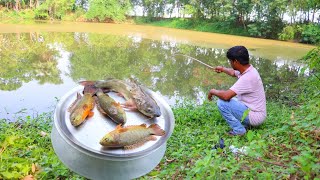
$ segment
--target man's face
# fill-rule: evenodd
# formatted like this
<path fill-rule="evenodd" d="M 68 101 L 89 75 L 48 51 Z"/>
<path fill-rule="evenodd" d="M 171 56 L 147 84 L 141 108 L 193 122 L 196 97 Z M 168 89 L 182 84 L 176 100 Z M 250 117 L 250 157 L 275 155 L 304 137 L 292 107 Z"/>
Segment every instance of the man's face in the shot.
<path fill-rule="evenodd" d="M 231 66 L 234 70 L 237 70 L 235 66 L 235 64 L 236 60 L 230 60 L 229 58 L 229 62 Z"/>

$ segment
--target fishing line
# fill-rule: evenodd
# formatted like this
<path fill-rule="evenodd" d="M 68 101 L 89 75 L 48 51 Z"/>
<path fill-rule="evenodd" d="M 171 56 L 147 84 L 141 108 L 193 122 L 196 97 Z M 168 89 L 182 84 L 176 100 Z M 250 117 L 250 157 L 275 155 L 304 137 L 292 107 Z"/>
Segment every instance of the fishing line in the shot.
<path fill-rule="evenodd" d="M 182 56 L 189 58 L 198 62 L 212 69 L 214 69 L 214 67 L 207 64 L 195 58 L 191 57 L 187 55 L 181 54 L 173 54 L 173 56 L 179 55 Z"/>

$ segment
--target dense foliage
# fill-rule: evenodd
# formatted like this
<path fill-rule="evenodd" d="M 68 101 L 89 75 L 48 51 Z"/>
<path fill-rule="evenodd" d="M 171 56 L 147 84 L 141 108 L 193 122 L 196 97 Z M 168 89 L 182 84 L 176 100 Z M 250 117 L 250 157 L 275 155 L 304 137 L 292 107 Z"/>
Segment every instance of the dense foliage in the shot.
<path fill-rule="evenodd" d="M 256 179 L 319 179 L 320 160 L 320 113 L 319 109 L 320 103 L 320 46 L 307 54 L 304 61 L 309 65 L 301 71 L 301 76 L 305 76 L 304 80 L 295 83 L 303 87 L 296 99 L 295 106 L 288 106 L 277 100 L 269 100 L 267 105 L 268 115 L 266 122 L 260 127 L 249 130 L 245 136 L 239 137 L 229 137 L 224 133 L 228 131 L 228 126 L 219 113 L 214 102 L 205 102 L 200 106 L 196 106 L 191 103 L 185 102 L 173 109 L 176 122 L 174 132 L 168 142 L 165 156 L 157 167 L 148 174 L 139 179 L 147 179 L 153 178 L 164 179 L 200 179 L 204 177 L 208 179 Z M 0 120 L 0 179 L 19 179 L 27 176 L 42 179 L 83 179 L 77 175 L 71 172 L 59 161 L 52 148 L 49 134 L 52 126 L 52 119 L 51 114 L 44 114 L 35 118 L 19 119 L 15 122 L 9 123 L 4 120 Z M 224 139 L 225 148 L 212 149 L 214 145 L 219 144 L 220 138 Z M 238 148 L 238 152 L 232 151 L 230 146 Z"/>
<path fill-rule="evenodd" d="M 81 21 L 120 22 L 118 21 L 130 20 L 130 16 L 142 16 L 145 22 L 152 22 L 162 20 L 166 18 L 180 18 L 184 19 L 183 26 L 187 26 L 187 29 L 232 34 L 239 34 L 249 36 L 285 40 L 297 40 L 304 43 L 318 44 L 320 41 L 319 37 L 320 28 L 319 24 L 320 20 L 319 14 L 320 4 L 319 0 L 301 0 L 297 1 L 285 0 L 269 1 L 271 0 L 217 0 L 211 1 L 201 0 L 197 1 L 191 0 L 125 0 L 121 1 L 111 0 L 48 0 L 41 1 L 35 0 L 12 1 L 0 0 L 0 19 L 17 18 L 26 19 L 24 18 L 46 19 L 44 20 L 53 19 Z M 168 27 L 181 28 L 181 21 L 175 27 L 175 20 L 168 25 L 165 21 L 160 22 Z"/>
<path fill-rule="evenodd" d="M 52 122 L 51 113 L 43 114 L 35 118 L 28 117 L 25 119 L 19 119 L 14 123 L 8 123 L 4 120 L 0 120 L 0 179 L 20 179 L 27 176 L 36 177 L 40 179 L 47 179 L 68 178 L 70 177 L 75 178 L 79 177 L 63 166 L 55 154 L 51 145 L 50 132 L 51 132 Z"/>
<path fill-rule="evenodd" d="M 89 9 L 86 15 L 87 19 L 89 20 L 93 20 L 97 19 L 102 22 L 106 21 L 106 19 L 109 19 L 109 21 L 122 21 L 126 19 L 125 14 L 129 11 L 130 7 L 130 3 L 129 0 L 117 1 L 119 0 L 107 0 L 109 1 L 103 0 L 91 0 L 89 4 Z"/>

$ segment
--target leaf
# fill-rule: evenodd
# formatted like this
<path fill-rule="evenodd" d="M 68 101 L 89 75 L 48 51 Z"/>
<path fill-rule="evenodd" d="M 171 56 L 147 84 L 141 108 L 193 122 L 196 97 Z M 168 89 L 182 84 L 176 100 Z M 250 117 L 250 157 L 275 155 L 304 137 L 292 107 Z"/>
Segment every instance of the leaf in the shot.
<path fill-rule="evenodd" d="M 159 174 L 159 171 L 153 171 L 148 174 L 151 176 L 155 176 Z"/>
<path fill-rule="evenodd" d="M 5 172 L 3 172 L 1 173 L 4 178 L 7 179 L 11 179 L 15 176 L 13 174 L 7 171 Z"/>
<path fill-rule="evenodd" d="M 7 141 L 9 145 L 10 145 L 14 144 L 15 140 L 19 137 L 15 136 L 11 136 L 7 137 L 6 141 Z"/>
<path fill-rule="evenodd" d="M 34 179 L 33 175 L 29 175 L 25 176 L 22 180 L 33 180 Z"/>
<path fill-rule="evenodd" d="M 242 123 L 244 120 L 248 115 L 250 111 L 250 109 L 246 109 L 248 110 L 245 110 L 242 116 L 241 121 Z"/>
<path fill-rule="evenodd" d="M 253 131 L 249 130 L 246 134 L 248 141 L 251 142 L 254 136 L 254 135 Z"/>
<path fill-rule="evenodd" d="M 32 165 L 32 169 L 31 167 L 32 173 L 35 173 L 36 169 L 36 166 L 33 162 Z"/>
<path fill-rule="evenodd" d="M 21 175 L 16 171 L 12 171 L 12 172 L 5 171 L 5 172 L 0 173 L 3 175 L 4 179 L 19 179 Z"/>

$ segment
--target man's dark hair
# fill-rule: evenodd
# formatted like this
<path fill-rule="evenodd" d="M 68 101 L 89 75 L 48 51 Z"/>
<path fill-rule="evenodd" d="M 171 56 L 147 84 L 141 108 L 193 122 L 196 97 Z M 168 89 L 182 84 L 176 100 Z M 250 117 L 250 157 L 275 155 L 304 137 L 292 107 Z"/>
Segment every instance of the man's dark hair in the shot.
<path fill-rule="evenodd" d="M 230 60 L 235 61 L 233 60 L 237 60 L 241 63 L 240 64 L 244 65 L 249 64 L 249 54 L 247 49 L 243 46 L 235 46 L 231 48 L 227 51 L 227 58 Z"/>

